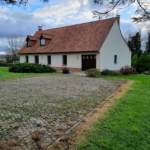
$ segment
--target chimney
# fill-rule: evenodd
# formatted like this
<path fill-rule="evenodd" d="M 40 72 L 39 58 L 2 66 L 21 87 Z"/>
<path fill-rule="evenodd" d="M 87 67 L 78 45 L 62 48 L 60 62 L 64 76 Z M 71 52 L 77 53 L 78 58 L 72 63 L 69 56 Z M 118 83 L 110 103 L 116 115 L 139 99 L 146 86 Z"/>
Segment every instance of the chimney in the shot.
<path fill-rule="evenodd" d="M 42 31 L 42 26 L 38 26 L 38 31 Z"/>
<path fill-rule="evenodd" d="M 120 28 L 120 15 L 115 16 L 117 17 L 117 20 Z"/>

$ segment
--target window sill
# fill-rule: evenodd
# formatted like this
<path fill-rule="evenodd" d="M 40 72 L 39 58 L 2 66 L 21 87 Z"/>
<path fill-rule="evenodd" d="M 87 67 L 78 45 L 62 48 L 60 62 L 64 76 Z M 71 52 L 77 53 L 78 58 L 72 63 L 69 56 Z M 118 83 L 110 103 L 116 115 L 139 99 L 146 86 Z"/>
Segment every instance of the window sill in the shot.
<path fill-rule="evenodd" d="M 52 64 L 48 64 L 46 65 L 50 65 Z"/>
<path fill-rule="evenodd" d="M 116 64 L 118 63 L 113 63 Z"/>
<path fill-rule="evenodd" d="M 64 64 L 63 64 L 62 66 L 68 66 Z"/>

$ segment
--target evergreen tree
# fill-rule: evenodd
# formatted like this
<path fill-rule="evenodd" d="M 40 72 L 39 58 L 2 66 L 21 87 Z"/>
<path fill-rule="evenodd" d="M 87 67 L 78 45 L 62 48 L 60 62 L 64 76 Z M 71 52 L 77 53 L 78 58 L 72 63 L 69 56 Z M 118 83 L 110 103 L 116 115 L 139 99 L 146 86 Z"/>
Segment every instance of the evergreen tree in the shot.
<path fill-rule="evenodd" d="M 137 52 L 139 51 L 139 55 L 142 51 L 141 51 L 141 36 L 139 32 L 137 32 L 136 35 L 131 37 L 130 40 L 128 41 L 128 45 L 132 51 L 133 53 L 132 53 L 132 58 L 135 54 L 137 54 Z M 140 52 L 141 51 L 141 52 Z"/>
<path fill-rule="evenodd" d="M 146 43 L 146 50 L 149 55 L 150 55 L 150 33 L 148 33 L 148 41 Z"/>
<path fill-rule="evenodd" d="M 138 58 L 137 54 L 135 54 L 132 59 L 131 66 L 137 70 L 138 66 Z"/>
<path fill-rule="evenodd" d="M 145 51 L 144 54 L 143 52 L 139 58 L 138 62 L 138 66 L 137 70 L 140 74 L 141 73 L 145 71 L 148 71 L 150 68 L 150 61 L 148 53 Z"/>

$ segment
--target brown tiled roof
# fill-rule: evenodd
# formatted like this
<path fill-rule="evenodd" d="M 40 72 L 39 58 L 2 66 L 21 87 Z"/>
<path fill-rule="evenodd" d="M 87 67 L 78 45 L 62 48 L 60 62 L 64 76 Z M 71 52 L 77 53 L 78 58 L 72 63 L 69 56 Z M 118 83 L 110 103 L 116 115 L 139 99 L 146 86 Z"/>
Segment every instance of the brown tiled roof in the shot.
<path fill-rule="evenodd" d="M 52 37 L 52 35 L 50 34 L 43 34 L 42 32 L 42 36 L 46 39 L 51 39 Z"/>
<path fill-rule="evenodd" d="M 113 25 L 117 18 L 111 18 L 109 19 L 91 22 L 75 25 L 58 28 L 50 29 L 49 30 L 37 31 L 33 37 L 36 39 L 38 39 L 36 43 L 31 47 L 27 47 L 27 45 L 24 46 L 19 52 L 19 54 L 28 53 L 52 53 L 71 52 L 86 52 L 99 51 L 103 44 L 105 40 Z M 43 35 L 46 37 L 44 38 L 48 37 L 52 40 L 46 46 L 42 47 L 40 45 L 40 36 Z"/>
<path fill-rule="evenodd" d="M 37 37 L 33 36 L 27 35 L 26 41 L 28 39 L 35 41 L 39 40 L 38 39 Z"/>

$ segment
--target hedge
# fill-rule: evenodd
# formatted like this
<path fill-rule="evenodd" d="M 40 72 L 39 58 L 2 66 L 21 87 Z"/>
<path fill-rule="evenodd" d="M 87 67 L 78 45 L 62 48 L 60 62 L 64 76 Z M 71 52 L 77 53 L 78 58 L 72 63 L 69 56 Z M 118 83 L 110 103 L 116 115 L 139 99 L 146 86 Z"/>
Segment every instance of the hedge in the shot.
<path fill-rule="evenodd" d="M 40 64 L 28 63 L 16 63 L 18 64 L 14 64 L 10 66 L 9 71 L 10 72 L 27 73 L 47 73 L 56 72 L 57 70 L 49 66 Z"/>

